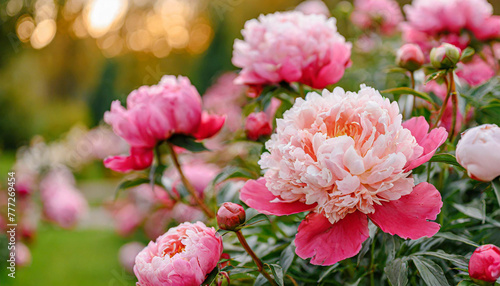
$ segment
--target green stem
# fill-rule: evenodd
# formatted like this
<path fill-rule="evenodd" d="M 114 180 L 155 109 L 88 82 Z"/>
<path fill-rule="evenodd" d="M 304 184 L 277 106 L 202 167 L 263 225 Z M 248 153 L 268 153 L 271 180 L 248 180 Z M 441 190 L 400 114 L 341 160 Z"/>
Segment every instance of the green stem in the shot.
<path fill-rule="evenodd" d="M 451 91 L 453 111 L 452 124 L 450 128 L 449 141 L 453 143 L 453 140 L 455 129 L 457 118 L 457 114 L 458 102 L 456 90 L 455 86 L 455 82 L 453 73 L 450 73 Z"/>
<path fill-rule="evenodd" d="M 258 267 L 258 271 L 269 281 L 271 285 L 275 286 L 279 286 L 278 285 L 274 280 L 265 270 L 262 262 L 253 251 L 248 244 L 245 238 L 241 232 L 240 230 L 239 230 L 235 232 L 241 245 L 242 245 L 245 250 L 251 257 L 257 266 Z"/>
<path fill-rule="evenodd" d="M 370 284 L 371 286 L 375 286 L 374 272 L 375 272 L 374 266 L 375 258 L 375 248 L 376 234 L 378 231 L 378 229 L 377 229 L 372 240 L 371 248 L 370 267 L 369 265 L 370 273 Z"/>
<path fill-rule="evenodd" d="M 303 84 L 302 83 L 298 83 L 299 88 L 299 92 L 302 99 L 303 98 L 305 97 L 305 93 Z"/>
<path fill-rule="evenodd" d="M 447 105 L 447 103 L 450 97 L 451 93 L 451 85 L 448 81 L 448 77 L 444 77 L 447 87 L 447 93 L 444 101 L 442 105 L 437 119 L 434 124 L 432 128 L 433 128 L 437 127 L 443 115 Z"/>
<path fill-rule="evenodd" d="M 193 186 L 185 176 L 183 172 L 176 153 L 175 152 L 173 148 L 173 145 L 169 142 L 167 142 L 167 145 L 172 158 L 174 164 L 180 176 L 181 180 L 183 184 L 186 189 L 194 199 L 199 207 L 200 207 L 205 214 L 208 218 L 214 218 L 215 216 L 214 212 L 208 208 L 201 198 L 198 195 L 196 190 Z"/>
<path fill-rule="evenodd" d="M 414 89 L 415 89 L 415 82 L 414 73 L 415 72 L 411 71 L 410 72 L 411 88 Z M 416 96 L 413 95 L 413 103 L 411 112 L 412 114 L 414 109 L 415 111 L 416 101 Z M 411 118 L 411 113 L 410 116 Z"/>

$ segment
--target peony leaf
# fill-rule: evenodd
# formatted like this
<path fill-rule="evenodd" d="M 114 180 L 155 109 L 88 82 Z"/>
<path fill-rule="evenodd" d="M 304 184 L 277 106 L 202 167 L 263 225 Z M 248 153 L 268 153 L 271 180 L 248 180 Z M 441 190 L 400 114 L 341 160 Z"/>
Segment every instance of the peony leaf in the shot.
<path fill-rule="evenodd" d="M 491 183 L 499 205 L 500 207 L 500 178 L 494 179 Z"/>
<path fill-rule="evenodd" d="M 475 53 L 475 50 L 473 48 L 469 47 L 466 48 L 466 49 L 462 51 L 462 55 L 461 56 L 460 61 L 466 61 L 470 60 Z"/>
<path fill-rule="evenodd" d="M 421 92 L 420 92 L 408 87 L 400 87 L 396 88 L 388 89 L 381 91 L 381 93 L 391 93 L 396 95 L 409 94 L 410 94 L 425 100 L 432 104 L 433 104 L 437 109 L 438 105 L 428 94 Z"/>
<path fill-rule="evenodd" d="M 418 255 L 422 256 L 423 255 L 432 256 L 450 261 L 451 262 L 458 267 L 467 270 L 468 266 L 468 262 L 466 258 L 462 256 L 458 255 L 445 253 L 444 251 L 440 250 L 436 251 L 438 252 L 420 252 L 412 254 L 414 255 Z"/>
<path fill-rule="evenodd" d="M 444 163 L 455 166 L 459 169 L 463 171 L 465 171 L 465 168 L 460 165 L 457 161 L 456 157 L 450 154 L 444 153 L 440 153 L 442 154 L 436 154 L 428 161 L 431 162 L 435 162 Z"/>
<path fill-rule="evenodd" d="M 198 142 L 194 137 L 178 134 L 174 134 L 168 141 L 171 143 L 176 146 L 181 147 L 192 152 L 200 152 L 209 150 L 202 144 L 204 143 Z"/>
<path fill-rule="evenodd" d="M 280 256 L 280 263 L 283 269 L 283 273 L 286 273 L 293 262 L 293 261 L 295 257 L 295 246 L 293 242 L 283 250 Z"/>
<path fill-rule="evenodd" d="M 268 265 L 272 272 L 275 279 L 275 280 L 279 286 L 284 286 L 284 279 L 283 270 L 281 266 L 277 264 L 270 264 Z"/>
<path fill-rule="evenodd" d="M 392 286 L 402 286 L 407 285 L 408 281 L 408 264 L 406 260 L 407 259 L 403 259 L 397 258 L 387 265 L 384 269 L 385 272 Z"/>
<path fill-rule="evenodd" d="M 205 280 L 206 281 L 203 281 L 201 285 L 206 286 L 210 285 L 214 282 L 217 277 L 219 273 L 219 268 L 217 267 L 215 267 L 207 276 Z"/>
<path fill-rule="evenodd" d="M 480 246 L 476 243 L 464 237 L 448 232 L 440 232 L 436 234 L 435 233 L 434 237 L 439 237 L 444 238 L 450 240 L 461 242 L 475 247 L 479 247 Z"/>
<path fill-rule="evenodd" d="M 143 177 L 139 177 L 133 179 L 122 181 L 118 186 L 115 192 L 114 199 L 116 200 L 118 197 L 121 191 L 126 189 L 140 185 L 147 183 L 148 183 L 151 181 L 147 178 Z"/>
<path fill-rule="evenodd" d="M 270 222 L 269 218 L 266 215 L 262 214 L 258 214 L 254 216 L 246 221 L 241 227 L 241 228 L 245 228 L 261 222 L 266 220 Z"/>
<path fill-rule="evenodd" d="M 412 256 L 411 258 L 419 272 L 421 277 L 428 286 L 447 286 L 449 285 L 441 267 L 434 262 L 428 259 L 421 257 L 416 256 Z"/>

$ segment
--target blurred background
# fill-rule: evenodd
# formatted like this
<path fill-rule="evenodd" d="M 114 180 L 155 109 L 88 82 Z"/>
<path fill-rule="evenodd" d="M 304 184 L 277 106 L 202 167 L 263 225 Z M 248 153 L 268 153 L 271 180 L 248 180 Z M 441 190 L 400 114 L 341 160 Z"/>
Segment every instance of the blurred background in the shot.
<path fill-rule="evenodd" d="M 113 100 L 118 99 L 123 101 L 130 92 L 142 85 L 156 84 L 164 74 L 187 75 L 202 95 L 222 72 L 235 70 L 231 63 L 232 47 L 235 38 L 241 38 L 240 31 L 246 21 L 263 14 L 292 9 L 302 1 L 296 0 L 34 0 L 0 0 L 0 176 L 5 176 L 14 164 L 18 147 L 31 144 L 32 138 L 43 138 L 47 142 L 60 139 L 76 124 L 89 128 L 97 126 Z M 95 212 L 75 230 L 70 231 L 47 225 L 39 227 L 36 241 L 30 248 L 33 259 L 31 265 L 17 271 L 16 279 L 7 279 L 4 265 L 0 263 L 0 285 L 134 285 L 135 278 L 123 270 L 118 261 L 118 249 L 126 240 L 117 235 L 99 212 Z M 92 206 L 97 206 L 106 198 L 112 197 L 118 181 L 103 168 L 100 161 L 83 168 L 77 175 L 78 186 Z M 376 65 L 371 65 L 370 56 L 353 53 L 353 66 L 337 85 L 356 90 L 361 82 L 375 86 L 387 80 Z M 326 0 L 325 2 L 338 22 L 339 32 L 349 40 L 364 33 L 351 26 L 348 17 L 352 7 L 352 1 Z M 394 51 L 400 46 L 398 41 L 386 41 L 381 50 L 377 64 L 386 66 L 394 61 Z M 491 1 L 497 14 L 500 9 L 500 1 Z M 0 253 L 6 251 L 6 245 L 0 245 Z M 399 1 L 403 5 L 411 1 Z M 0 177 L 2 184 L 7 180 Z"/>

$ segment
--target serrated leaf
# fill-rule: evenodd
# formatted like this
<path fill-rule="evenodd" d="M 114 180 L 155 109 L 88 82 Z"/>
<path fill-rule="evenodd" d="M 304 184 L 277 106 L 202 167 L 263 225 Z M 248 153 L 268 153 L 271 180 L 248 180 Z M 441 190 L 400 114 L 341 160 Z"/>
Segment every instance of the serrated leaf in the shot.
<path fill-rule="evenodd" d="M 392 286 L 403 286 L 407 285 L 408 281 L 408 265 L 407 261 L 399 258 L 398 258 L 396 259 L 395 259 L 384 268 L 384 270 Z"/>
<path fill-rule="evenodd" d="M 281 266 L 277 264 L 270 264 L 268 265 L 272 272 L 275 279 L 275 280 L 279 286 L 284 286 L 284 279 L 283 270 Z"/>
<path fill-rule="evenodd" d="M 490 183 L 492 183 L 492 187 L 496 196 L 499 205 L 500 207 L 500 178 L 497 178 Z"/>
<path fill-rule="evenodd" d="M 171 143 L 176 146 L 181 147 L 192 152 L 200 152 L 209 150 L 201 142 L 197 142 L 195 138 L 193 137 L 180 134 L 174 134 L 168 141 Z"/>
<path fill-rule="evenodd" d="M 115 200 L 118 198 L 120 191 L 133 187 L 147 183 L 151 182 L 150 181 L 148 178 L 140 177 L 138 178 L 136 178 L 128 180 L 123 181 L 118 185 L 116 190 L 115 193 L 115 197 L 114 195 Z"/>
<path fill-rule="evenodd" d="M 214 282 L 217 277 L 217 276 L 219 273 L 219 268 L 217 267 L 215 267 L 208 275 L 206 279 L 202 283 L 201 285 L 205 286 L 206 285 L 210 285 Z"/>
<path fill-rule="evenodd" d="M 420 92 L 408 87 L 400 87 L 396 88 L 388 89 L 381 91 L 381 93 L 388 93 L 400 95 L 405 94 L 410 94 L 425 100 L 432 104 L 436 107 L 438 107 L 437 103 L 433 101 L 433 99 L 428 95 L 426 93 Z"/>
<path fill-rule="evenodd" d="M 441 250 L 440 250 L 436 252 L 420 252 L 412 254 L 414 255 L 423 255 L 432 256 L 450 261 L 451 262 L 455 265 L 459 267 L 467 269 L 468 267 L 468 262 L 466 258 L 462 256 L 454 254 L 448 254 Z"/>
<path fill-rule="evenodd" d="M 419 272 L 421 277 L 428 286 L 449 286 L 449 283 L 448 283 L 441 267 L 432 261 L 428 259 L 421 257 L 416 256 L 412 256 L 411 258 Z"/>
<path fill-rule="evenodd" d="M 440 232 L 436 234 L 435 233 L 434 237 L 439 237 L 444 238 L 450 240 L 461 242 L 475 247 L 479 247 L 480 246 L 476 243 L 466 238 L 452 233 L 446 232 Z"/>
<path fill-rule="evenodd" d="M 280 263 L 283 269 L 283 273 L 287 273 L 288 270 L 291 265 L 292 264 L 295 257 L 295 246 L 293 242 L 292 242 L 281 252 L 280 259 Z"/>
<path fill-rule="evenodd" d="M 428 161 L 431 162 L 435 162 L 444 163 L 456 166 L 459 169 L 463 171 L 465 171 L 465 168 L 460 165 L 457 161 L 456 157 L 450 154 L 446 153 L 442 153 L 440 154 L 436 154 Z"/>

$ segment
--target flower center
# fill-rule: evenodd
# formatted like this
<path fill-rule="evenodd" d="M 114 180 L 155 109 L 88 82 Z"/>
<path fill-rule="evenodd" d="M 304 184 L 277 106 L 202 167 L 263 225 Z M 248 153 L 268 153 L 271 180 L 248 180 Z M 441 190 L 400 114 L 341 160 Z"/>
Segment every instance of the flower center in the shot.
<path fill-rule="evenodd" d="M 185 250 L 185 246 L 186 245 L 182 244 L 181 240 L 176 240 L 168 245 L 167 248 L 164 249 L 163 253 L 163 257 L 167 255 L 171 258 L 175 255 L 184 251 Z"/>

